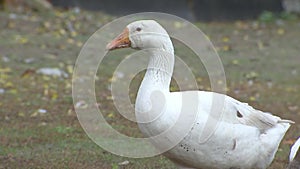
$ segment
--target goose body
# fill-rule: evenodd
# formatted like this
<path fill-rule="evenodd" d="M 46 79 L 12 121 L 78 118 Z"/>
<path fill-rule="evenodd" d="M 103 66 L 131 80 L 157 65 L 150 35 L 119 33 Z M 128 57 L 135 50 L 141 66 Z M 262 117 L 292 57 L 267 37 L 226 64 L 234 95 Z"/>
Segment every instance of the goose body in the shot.
<path fill-rule="evenodd" d="M 174 66 L 174 51 L 171 39 L 163 27 L 155 21 L 151 20 L 143 20 L 131 23 L 125 28 L 124 32 L 106 46 L 110 50 L 126 47 L 138 48 L 148 50 L 149 56 L 149 62 L 147 71 L 139 88 L 135 105 L 136 112 L 136 117 L 146 121 L 139 124 L 139 128 L 145 136 L 150 137 L 160 134 L 173 126 L 179 118 L 181 113 L 187 113 L 187 118 L 192 115 L 194 120 L 188 121 L 190 126 L 189 130 L 183 134 L 180 130 L 167 137 L 156 145 L 171 143 L 173 139 L 182 138 L 176 145 L 163 154 L 174 162 L 178 167 L 183 168 L 222 169 L 232 169 L 236 168 L 243 169 L 263 169 L 268 167 L 273 159 L 280 143 L 290 125 L 291 121 L 285 120 L 271 114 L 256 110 L 247 104 L 225 95 L 212 92 L 202 91 L 196 91 L 170 92 L 169 88 Z M 213 102 L 214 98 L 222 98 L 222 103 L 219 110 L 220 117 L 215 119 L 217 121 L 216 125 L 205 140 L 199 140 L 214 107 L 220 106 Z M 187 112 L 192 108 L 194 112 Z M 189 106 L 185 109 L 185 105 Z"/>
<path fill-rule="evenodd" d="M 188 91 L 191 92 L 197 92 L 199 98 L 198 112 L 199 114 L 196 119 L 191 130 L 179 144 L 164 154 L 166 156 L 179 166 L 183 167 L 211 169 L 230 169 L 234 168 L 249 169 L 263 169 L 270 165 L 274 157 L 280 143 L 285 133 L 289 127 L 289 124 L 279 122 L 279 118 L 271 116 L 270 114 L 263 113 L 254 109 L 248 105 L 240 102 L 230 97 L 226 96 L 225 97 L 224 113 L 217 128 L 207 141 L 201 144 L 199 140 L 202 128 L 205 124 L 210 112 L 211 102 L 213 95 L 220 95 L 216 93 L 201 91 Z M 176 119 L 179 115 L 180 111 L 182 92 L 172 92 L 168 97 L 170 99 L 166 106 L 165 113 L 158 119 L 150 123 L 143 124 L 139 124 L 140 130 L 148 137 L 159 134 L 167 129 L 175 123 Z M 268 119 L 271 121 L 274 120 L 275 124 L 270 125 L 266 130 L 261 130 L 262 126 L 266 125 L 264 121 L 262 124 L 253 124 L 244 121 L 243 117 L 247 118 L 247 116 L 258 121 Z M 244 116 L 239 118 L 236 114 L 238 110 Z M 259 116 L 255 117 L 257 112 Z"/>

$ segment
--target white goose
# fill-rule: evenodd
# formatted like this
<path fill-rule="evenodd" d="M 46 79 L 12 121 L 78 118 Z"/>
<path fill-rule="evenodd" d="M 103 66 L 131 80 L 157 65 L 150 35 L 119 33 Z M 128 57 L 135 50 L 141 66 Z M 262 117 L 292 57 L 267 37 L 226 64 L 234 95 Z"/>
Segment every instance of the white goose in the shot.
<path fill-rule="evenodd" d="M 168 34 L 164 28 L 154 20 L 141 20 L 129 24 L 122 33 L 107 45 L 107 49 L 111 50 L 128 47 L 149 50 L 150 58 L 147 70 L 139 89 L 135 105 L 137 118 L 148 118 L 149 123 L 139 123 L 139 127 L 143 134 L 149 137 L 159 134 L 174 125 L 181 112 L 184 99 L 183 94 L 197 95 L 196 102 L 188 101 L 190 107 L 195 107 L 196 115 L 189 131 L 183 134 L 187 134 L 180 142 L 165 153 L 163 154 L 170 159 L 180 168 L 224 169 L 264 169 L 268 167 L 272 161 L 282 139 L 292 122 L 255 109 L 245 103 L 240 102 L 228 96 L 211 92 L 201 91 L 170 92 L 169 88 L 174 65 L 174 51 L 172 42 Z M 205 142 L 199 142 L 199 137 L 207 119 L 210 115 L 213 97 L 219 96 L 224 98 L 223 102 L 222 115 L 216 128 Z M 168 136 L 161 140 L 156 141 L 156 146 L 163 145 L 173 144 L 172 140 L 182 136 L 183 133 L 179 130 Z"/>

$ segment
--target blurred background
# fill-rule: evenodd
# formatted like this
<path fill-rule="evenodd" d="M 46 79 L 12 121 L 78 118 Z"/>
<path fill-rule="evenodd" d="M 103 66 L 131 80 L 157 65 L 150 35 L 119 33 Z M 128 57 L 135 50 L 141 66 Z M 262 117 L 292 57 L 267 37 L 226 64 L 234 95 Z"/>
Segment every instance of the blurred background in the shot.
<path fill-rule="evenodd" d="M 276 169 L 285 168 L 288 162 L 289 148 L 300 134 L 300 75 L 300 0 L 176 0 L 172 1 L 162 0 L 133 0 L 129 1 L 109 0 L 0 0 L 0 168 L 99 168 L 103 169 L 134 168 L 174 168 L 173 164 L 167 159 L 162 156 L 143 159 L 133 159 L 117 156 L 105 151 L 90 140 L 81 127 L 74 110 L 74 106 L 81 106 L 72 102 L 72 78 L 73 68 L 77 57 L 86 40 L 97 30 L 102 26 L 121 16 L 138 12 L 158 11 L 173 14 L 189 20 L 202 30 L 209 38 L 218 52 L 223 63 L 227 79 L 227 94 L 241 101 L 246 102 L 258 109 L 295 121 L 282 142 L 275 159 L 269 169 Z M 115 129 L 124 134 L 133 137 L 142 137 L 136 124 L 125 119 L 116 110 L 112 100 L 110 83 L 118 78 L 112 76 L 117 65 L 122 61 L 123 57 L 130 49 L 111 52 L 103 61 L 104 66 L 100 68 L 95 81 L 97 101 L 107 122 Z M 199 90 L 210 90 L 210 83 L 205 69 L 195 54 L 175 40 L 175 53 L 187 63 L 197 78 Z M 133 78 L 129 93 L 133 103 L 143 72 Z M 172 91 L 179 90 L 173 80 L 171 87 Z M 126 76 L 119 73 L 119 78 Z"/>
<path fill-rule="evenodd" d="M 151 3 L 146 0 L 136 0 L 126 1 L 125 3 L 121 0 L 110 1 L 108 0 L 103 0 L 99 1 L 91 0 L 86 1 L 82 0 L 67 1 L 61 0 L 51 0 L 53 5 L 63 7 L 78 7 L 90 10 L 100 10 L 108 13 L 113 15 L 117 15 L 121 16 L 133 13 L 149 11 L 156 11 L 168 13 L 176 15 L 182 17 L 191 21 L 202 20 L 208 21 L 219 20 L 246 19 L 253 19 L 260 15 L 263 11 L 280 12 L 284 11 L 286 2 L 291 3 L 287 8 L 294 8 L 299 10 L 299 3 L 297 7 L 293 6 L 300 2 L 289 0 L 285 1 L 281 0 L 256 0 L 246 1 L 230 0 L 226 1 L 216 0 L 175 0 L 177 1 L 159 0 L 151 1 Z"/>
<path fill-rule="evenodd" d="M 31 0 L 27 1 L 23 0 L 1 0 L 2 7 L 9 7 L 9 8 L 23 5 L 34 8 L 40 8 L 38 10 L 43 10 L 43 8 L 51 8 L 52 6 L 67 9 L 76 7 L 88 10 L 97 11 L 102 11 L 111 15 L 119 16 L 142 12 L 152 12 L 150 11 L 163 12 L 173 14 L 191 21 L 208 21 L 223 20 L 246 19 L 256 19 L 262 12 L 267 11 L 278 13 L 283 12 L 290 12 L 299 13 L 300 9 L 299 0 L 254 0 L 246 1 L 230 0 L 226 1 L 216 0 L 178 0 L 174 1 L 160 0 L 154 0 L 149 3 L 149 1 L 143 0 L 131 0 L 125 2 L 121 0 L 102 0 L 98 1 L 94 0 L 67 0 L 69 1 L 61 0 Z"/>

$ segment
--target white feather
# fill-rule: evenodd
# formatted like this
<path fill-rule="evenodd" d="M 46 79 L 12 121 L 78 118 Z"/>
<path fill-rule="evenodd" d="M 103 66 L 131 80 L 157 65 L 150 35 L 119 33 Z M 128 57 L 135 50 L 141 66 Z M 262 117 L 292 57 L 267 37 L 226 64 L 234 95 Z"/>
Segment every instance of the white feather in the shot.
<path fill-rule="evenodd" d="M 150 59 L 147 71 L 139 89 L 136 101 L 136 113 L 137 117 L 141 117 L 143 112 L 150 112 L 154 114 L 162 113 L 150 123 L 139 123 L 140 130 L 148 137 L 159 134 L 174 125 L 180 115 L 184 102 L 189 102 L 189 98 L 184 98 L 183 95 L 187 94 L 196 95 L 198 99 L 196 103 L 189 103 L 189 106 L 196 108 L 197 115 L 193 121 L 191 130 L 184 134 L 188 134 L 177 145 L 164 154 L 177 164 L 180 167 L 205 168 L 214 169 L 227 169 L 234 168 L 249 169 L 253 168 L 262 169 L 267 168 L 273 159 L 280 143 L 292 121 L 284 120 L 274 115 L 257 110 L 245 103 L 240 102 L 228 96 L 211 92 L 197 91 L 175 92 L 168 92 L 174 65 L 174 51 L 172 43 L 166 31 L 156 21 L 150 21 L 144 20 L 134 22 L 127 26 L 129 30 L 131 43 L 137 48 L 146 49 L 157 49 L 150 52 Z M 211 113 L 213 105 L 217 107 L 222 105 L 224 106 L 217 114 L 220 119 L 214 119 L 219 122 L 214 129 L 207 136 L 206 140 L 198 141 L 203 132 L 207 119 L 214 118 Z M 180 138 L 182 133 L 178 132 L 164 140 L 161 144 L 166 144 L 173 139 Z M 213 98 L 222 97 L 224 101 L 219 104 L 213 104 Z M 158 91 L 162 94 L 153 98 L 153 93 Z M 135 32 L 138 26 L 142 31 Z M 300 141 L 295 144 L 299 147 Z M 293 153 L 297 150 L 292 149 Z"/>

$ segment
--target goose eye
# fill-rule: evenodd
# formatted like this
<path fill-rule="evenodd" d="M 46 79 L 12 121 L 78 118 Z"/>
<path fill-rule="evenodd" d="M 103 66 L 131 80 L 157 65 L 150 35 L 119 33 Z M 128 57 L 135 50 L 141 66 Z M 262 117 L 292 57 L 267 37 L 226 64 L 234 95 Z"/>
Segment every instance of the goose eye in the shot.
<path fill-rule="evenodd" d="M 138 28 L 137 26 L 136 31 L 140 32 L 142 30 L 139 26 Z"/>

